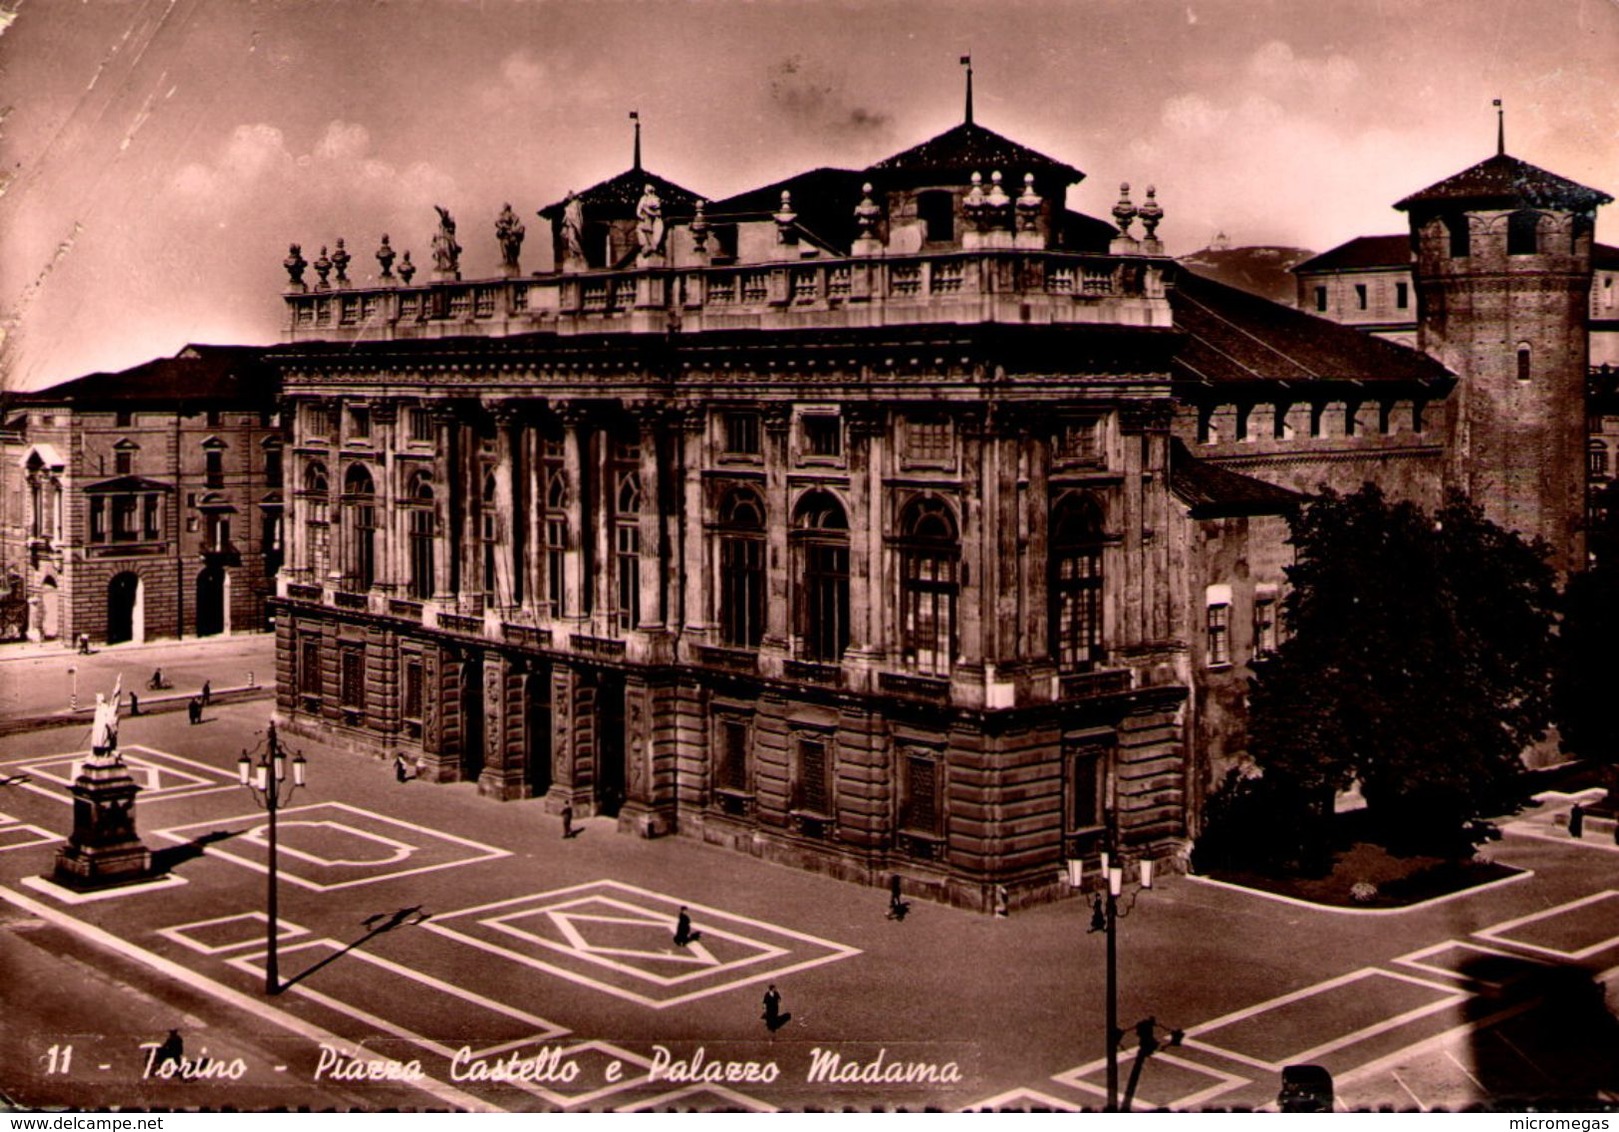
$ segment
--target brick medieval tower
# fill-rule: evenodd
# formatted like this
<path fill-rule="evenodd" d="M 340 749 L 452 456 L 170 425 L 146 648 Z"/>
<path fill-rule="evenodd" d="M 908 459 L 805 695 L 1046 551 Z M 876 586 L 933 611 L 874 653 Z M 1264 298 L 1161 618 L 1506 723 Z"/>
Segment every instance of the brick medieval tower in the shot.
<path fill-rule="evenodd" d="M 1507 155 L 1499 144 L 1497 155 L 1408 197 L 1394 206 L 1408 213 L 1415 252 L 1420 348 L 1455 372 L 1460 382 L 1450 414 L 1446 485 L 1464 490 L 1494 522 L 1547 542 L 1560 576 L 1583 565 L 1586 424 L 1585 402 L 1588 362 L 1587 309 L 1592 278 L 1591 256 L 1596 208 L 1613 198 Z"/>

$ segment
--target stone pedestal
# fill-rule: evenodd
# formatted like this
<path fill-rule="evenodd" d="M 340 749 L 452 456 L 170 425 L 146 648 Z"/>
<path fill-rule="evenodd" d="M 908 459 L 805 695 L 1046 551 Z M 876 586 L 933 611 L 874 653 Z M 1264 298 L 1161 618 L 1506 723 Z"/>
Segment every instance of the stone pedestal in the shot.
<path fill-rule="evenodd" d="M 79 890 L 102 888 L 149 879 L 151 864 L 150 852 L 137 836 L 134 810 L 135 796 L 139 789 L 127 768 L 117 757 L 93 756 L 86 761 L 70 789 L 74 802 L 74 828 L 67 845 L 59 851 L 52 880 L 67 887 Z"/>

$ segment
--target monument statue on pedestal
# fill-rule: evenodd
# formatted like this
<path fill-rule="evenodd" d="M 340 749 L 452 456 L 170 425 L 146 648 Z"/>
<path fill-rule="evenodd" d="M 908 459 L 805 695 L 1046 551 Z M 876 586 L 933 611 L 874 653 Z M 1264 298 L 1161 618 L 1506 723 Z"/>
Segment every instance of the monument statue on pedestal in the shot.
<path fill-rule="evenodd" d="M 151 868 L 150 853 L 136 832 L 134 805 L 138 787 L 118 752 L 118 714 L 121 695 L 121 676 L 109 699 L 98 692 L 90 734 L 90 753 L 69 789 L 74 805 L 74 826 L 68 842 L 57 854 L 53 879 L 60 884 L 79 890 L 103 888 L 148 879 Z"/>

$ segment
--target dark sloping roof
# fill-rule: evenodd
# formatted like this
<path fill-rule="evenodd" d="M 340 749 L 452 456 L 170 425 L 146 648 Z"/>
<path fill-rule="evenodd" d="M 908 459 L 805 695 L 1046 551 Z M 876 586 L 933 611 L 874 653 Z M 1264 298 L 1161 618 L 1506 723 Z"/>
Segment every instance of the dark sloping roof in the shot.
<path fill-rule="evenodd" d="M 94 373 L 43 389 L 17 394 L 13 404 L 84 404 L 88 407 L 127 406 L 138 404 L 195 404 L 206 403 L 269 406 L 278 394 L 278 374 L 261 362 L 265 347 L 189 345 L 171 358 L 155 359 L 123 371 Z"/>
<path fill-rule="evenodd" d="M 853 213 L 862 198 L 862 184 L 868 179 L 861 171 L 830 167 L 821 167 L 706 205 L 706 214 L 711 222 L 742 218 L 764 218 L 779 211 L 782 191 L 790 192 L 793 211 L 798 215 L 798 226 L 812 237 L 846 252 L 859 232 Z"/>
<path fill-rule="evenodd" d="M 1177 380 L 1206 384 L 1271 380 L 1434 383 L 1451 380 L 1452 375 L 1442 365 L 1418 351 L 1182 271 L 1170 295 L 1175 327 L 1187 336 L 1173 362 Z"/>
<path fill-rule="evenodd" d="M 1189 506 L 1193 518 L 1212 518 L 1243 515 L 1280 514 L 1298 505 L 1305 498 L 1297 492 L 1253 478 L 1194 457 L 1179 438 L 1172 438 L 1170 457 L 1170 488 L 1177 498 Z"/>
<path fill-rule="evenodd" d="M 1060 222 L 1059 245 L 1063 250 L 1105 253 L 1109 250 L 1111 240 L 1118 235 L 1118 229 L 1112 222 L 1100 219 L 1069 209 L 1064 209 Z"/>
<path fill-rule="evenodd" d="M 1619 268 L 1619 247 L 1594 242 L 1592 250 L 1592 267 L 1606 269 Z"/>
<path fill-rule="evenodd" d="M 1586 187 L 1504 153 L 1499 153 L 1482 162 L 1402 199 L 1394 207 L 1401 210 L 1429 211 L 1448 203 L 1466 203 L 1481 207 L 1559 207 L 1585 209 L 1612 202 L 1613 198 L 1606 193 Z"/>
<path fill-rule="evenodd" d="M 1409 234 L 1362 236 L 1350 240 L 1295 266 L 1292 271 L 1301 274 L 1332 270 L 1391 268 L 1409 266 L 1413 260 Z"/>
<path fill-rule="evenodd" d="M 138 475 L 126 475 L 85 485 L 83 490 L 87 493 L 96 494 L 148 492 L 174 492 L 173 485 Z"/>
<path fill-rule="evenodd" d="M 876 163 L 869 169 L 882 173 L 949 173 L 966 175 L 977 170 L 987 178 L 992 171 L 1001 171 L 1010 184 L 1020 183 L 1023 173 L 1032 172 L 1038 176 L 1060 173 L 1071 184 L 1085 176 L 1078 169 L 1033 150 L 982 126 L 970 122 L 958 125 L 928 140 Z"/>
<path fill-rule="evenodd" d="M 593 220 L 627 219 L 636 216 L 636 207 L 649 183 L 654 187 L 660 199 L 664 217 L 690 215 L 694 210 L 699 195 L 646 169 L 633 168 L 588 188 L 578 194 Z M 565 198 L 540 209 L 539 215 L 548 220 L 560 219 L 566 202 Z"/>

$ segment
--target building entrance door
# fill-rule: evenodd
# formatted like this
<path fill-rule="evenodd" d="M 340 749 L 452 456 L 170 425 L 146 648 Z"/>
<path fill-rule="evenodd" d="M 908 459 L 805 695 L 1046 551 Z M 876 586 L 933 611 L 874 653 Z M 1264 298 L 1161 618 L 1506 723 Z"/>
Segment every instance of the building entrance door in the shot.
<path fill-rule="evenodd" d="M 551 756 L 552 712 L 551 703 L 551 672 L 546 666 L 527 674 L 524 684 L 526 769 L 525 773 L 530 797 L 543 797 L 552 785 Z"/>
<path fill-rule="evenodd" d="M 460 706 L 461 720 L 461 777 L 463 781 L 478 782 L 484 767 L 484 737 L 485 733 L 483 671 L 482 657 L 468 656 L 461 664 Z"/>
<path fill-rule="evenodd" d="M 617 815 L 625 797 L 626 778 L 625 757 L 625 686 L 623 677 L 615 672 L 601 675 L 596 697 L 597 725 L 597 763 L 595 780 L 596 812 L 602 816 L 613 817 Z"/>
<path fill-rule="evenodd" d="M 198 574 L 196 586 L 196 636 L 218 635 L 225 630 L 225 598 L 226 588 L 225 573 L 222 567 L 212 564 Z"/>
<path fill-rule="evenodd" d="M 133 572 L 123 572 L 113 577 L 108 585 L 107 644 L 113 644 L 142 639 L 144 635 L 141 613 L 141 579 Z"/>

